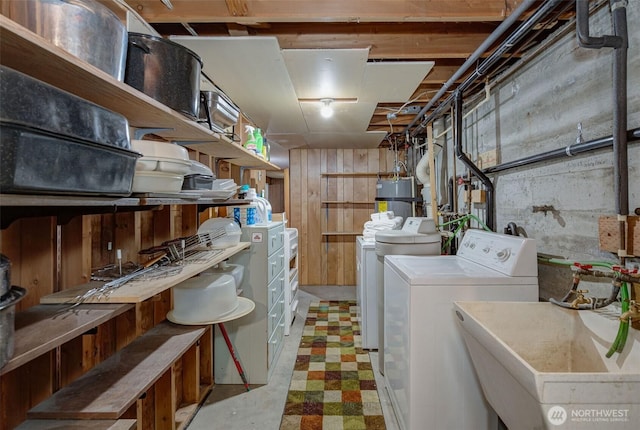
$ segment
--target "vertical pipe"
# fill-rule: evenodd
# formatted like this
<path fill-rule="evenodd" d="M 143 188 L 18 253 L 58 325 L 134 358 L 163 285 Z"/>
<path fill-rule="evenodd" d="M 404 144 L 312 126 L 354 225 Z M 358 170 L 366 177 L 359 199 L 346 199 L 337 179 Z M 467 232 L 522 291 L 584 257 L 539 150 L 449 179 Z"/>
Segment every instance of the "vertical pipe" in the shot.
<path fill-rule="evenodd" d="M 594 37 L 589 34 L 589 0 L 576 0 L 576 30 L 578 42 L 581 47 L 599 49 L 605 47 L 614 47 L 613 72 L 613 137 L 614 175 L 614 192 L 616 200 L 615 204 L 619 223 L 619 234 L 620 238 L 618 254 L 622 265 L 627 254 L 626 249 L 626 219 L 629 212 L 628 181 L 627 122 L 627 57 L 628 39 L 626 9 L 627 0 L 609 0 L 613 18 L 614 35 L 607 35 L 599 37 Z"/>
<path fill-rule="evenodd" d="M 456 157 L 463 162 L 468 169 L 482 182 L 486 189 L 487 194 L 486 211 L 486 224 L 489 229 L 495 232 L 494 209 L 494 187 L 491 181 L 465 154 L 462 147 L 462 119 L 463 115 L 462 110 L 462 95 L 461 91 L 456 91 L 454 95 L 454 136 Z"/>
<path fill-rule="evenodd" d="M 628 42 L 626 8 L 626 0 L 611 0 L 615 36 L 621 39 L 621 46 L 615 48 L 614 52 L 613 75 L 613 94 L 614 98 L 613 121 L 613 144 L 615 185 L 614 192 L 617 197 L 616 208 L 619 215 L 621 215 L 619 222 L 620 238 L 620 258 L 624 259 L 627 253 L 626 234 L 626 217 L 629 213 L 628 178 L 627 122 L 627 56 Z"/>

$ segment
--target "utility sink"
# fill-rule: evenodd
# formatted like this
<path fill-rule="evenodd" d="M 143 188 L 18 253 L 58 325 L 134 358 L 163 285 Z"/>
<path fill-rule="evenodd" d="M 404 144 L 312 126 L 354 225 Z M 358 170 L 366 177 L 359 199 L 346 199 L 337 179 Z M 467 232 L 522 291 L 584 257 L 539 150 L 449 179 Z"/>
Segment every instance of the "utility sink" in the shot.
<path fill-rule="evenodd" d="M 565 309 L 550 303 L 504 302 L 454 302 L 454 309 L 459 321 L 459 325 L 486 398 L 510 430 L 555 429 L 637 429 L 640 421 L 640 331 L 631 328 L 622 354 L 615 353 L 610 359 L 605 356 L 618 331 L 619 308 L 612 306 L 599 310 L 580 311 Z"/>

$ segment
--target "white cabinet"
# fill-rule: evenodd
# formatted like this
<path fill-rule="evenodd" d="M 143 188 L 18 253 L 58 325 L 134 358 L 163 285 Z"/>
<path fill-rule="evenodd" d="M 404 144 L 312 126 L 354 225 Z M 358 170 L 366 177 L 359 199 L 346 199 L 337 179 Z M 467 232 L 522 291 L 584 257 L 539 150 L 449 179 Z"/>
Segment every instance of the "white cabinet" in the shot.
<path fill-rule="evenodd" d="M 378 349 L 378 322 L 377 299 L 377 273 L 376 268 L 377 260 L 374 241 L 366 241 L 362 236 L 358 236 L 356 250 L 356 289 L 359 317 L 361 328 L 362 349 Z"/>
<path fill-rule="evenodd" d="M 299 303 L 298 296 L 298 232 L 297 228 L 286 228 L 284 237 L 285 267 L 285 288 L 284 292 L 285 306 L 285 328 L 284 334 L 289 336 L 291 325 L 294 321 L 297 309 Z"/>
<path fill-rule="evenodd" d="M 254 311 L 244 317 L 224 323 L 235 350 L 250 384 L 267 384 L 283 345 L 285 322 L 285 300 L 284 296 L 285 276 L 284 223 L 274 222 L 266 226 L 255 226 L 243 227 L 241 241 L 250 243 L 249 249 L 239 253 L 231 259 L 231 263 L 243 265 L 245 269 L 243 281 L 241 285 L 242 295 L 254 301 L 256 305 Z M 218 384 L 243 384 L 221 334 L 216 327 L 214 350 L 214 381 Z"/>

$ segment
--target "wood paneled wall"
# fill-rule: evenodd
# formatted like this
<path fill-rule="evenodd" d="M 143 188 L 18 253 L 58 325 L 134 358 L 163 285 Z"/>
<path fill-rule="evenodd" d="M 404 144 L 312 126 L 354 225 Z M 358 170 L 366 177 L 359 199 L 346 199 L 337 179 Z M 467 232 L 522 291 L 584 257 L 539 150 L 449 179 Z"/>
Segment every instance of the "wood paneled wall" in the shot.
<path fill-rule="evenodd" d="M 289 226 L 297 228 L 299 232 L 299 281 L 301 285 L 356 285 L 355 251 L 355 237 L 362 234 L 364 224 L 375 210 L 376 181 L 378 172 L 387 172 L 393 169 L 394 153 L 386 149 L 296 149 L 290 151 L 290 201 Z"/>

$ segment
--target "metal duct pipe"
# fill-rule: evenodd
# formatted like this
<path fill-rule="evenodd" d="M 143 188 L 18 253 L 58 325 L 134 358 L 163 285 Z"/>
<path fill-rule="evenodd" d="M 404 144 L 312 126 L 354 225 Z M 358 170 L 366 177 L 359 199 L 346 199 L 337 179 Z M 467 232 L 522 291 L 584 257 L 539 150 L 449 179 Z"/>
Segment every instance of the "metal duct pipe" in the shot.
<path fill-rule="evenodd" d="M 563 0 L 549 0 L 544 3 L 508 37 L 500 45 L 492 54 L 478 65 L 475 70 L 457 89 L 464 91 L 481 76 L 499 59 L 507 52 L 551 11 Z M 454 82 L 461 77 L 478 58 L 516 21 L 518 17 L 526 11 L 534 2 L 527 1 L 522 3 L 519 8 L 506 19 L 483 43 L 450 79 L 445 83 L 441 89 L 416 116 L 405 129 L 405 133 L 431 108 Z M 420 125 L 411 132 L 412 137 L 417 134 L 430 122 L 438 116 L 453 102 L 453 93 L 432 112 L 422 120 Z M 510 21 L 506 28 L 502 28 L 506 21 Z"/>
<path fill-rule="evenodd" d="M 455 95 L 454 108 L 454 127 L 455 133 L 454 137 L 456 157 L 463 162 L 468 169 L 482 182 L 486 189 L 487 198 L 486 207 L 486 224 L 489 229 L 495 232 L 494 207 L 494 187 L 491 181 L 465 154 L 462 147 L 462 120 L 463 116 L 462 109 L 463 105 L 462 100 L 462 92 L 458 90 L 453 94 Z"/>
<path fill-rule="evenodd" d="M 435 104 L 458 79 L 473 65 L 477 62 L 477 61 L 526 11 L 537 2 L 534 0 L 526 0 L 519 5 L 517 9 L 504 20 L 471 55 L 463 64 L 431 99 L 427 105 L 421 109 L 419 113 L 414 118 L 405 128 L 404 133 L 405 133 L 418 122 L 419 118 L 423 116 L 428 110 L 432 108 Z"/>
<path fill-rule="evenodd" d="M 541 162 L 554 160 L 566 157 L 569 157 L 588 152 L 609 147 L 613 144 L 613 136 L 596 139 L 541 153 L 504 163 L 487 168 L 482 171 L 486 174 L 496 173 Z M 628 141 L 640 141 L 640 128 L 626 132 Z"/>

